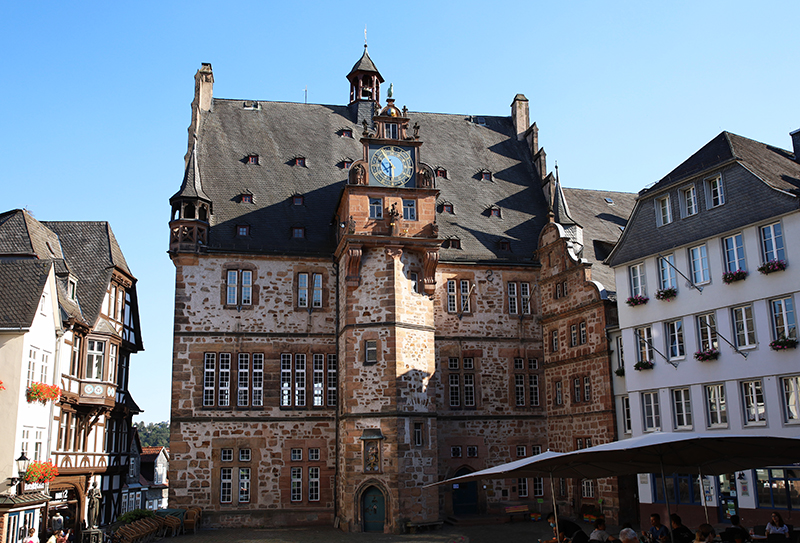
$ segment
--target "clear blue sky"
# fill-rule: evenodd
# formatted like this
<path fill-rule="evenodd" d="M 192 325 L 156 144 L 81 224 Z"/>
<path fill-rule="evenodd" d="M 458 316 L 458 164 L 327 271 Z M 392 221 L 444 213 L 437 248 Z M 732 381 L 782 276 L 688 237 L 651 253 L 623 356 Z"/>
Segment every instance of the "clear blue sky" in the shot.
<path fill-rule="evenodd" d="M 202 61 L 213 64 L 217 97 L 302 102 L 306 86 L 310 103 L 345 104 L 350 90 L 345 76 L 362 53 L 364 26 L 368 27 L 369 53 L 388 83 L 393 83 L 398 104 L 419 111 L 509 116 L 512 97 L 521 92 L 530 100 L 531 121 L 537 121 L 551 170 L 556 160 L 565 186 L 635 192 L 661 178 L 723 129 L 784 148 L 792 148 L 788 133 L 800 127 L 800 58 L 797 45 L 800 2 L 692 1 L 658 2 L 536 2 L 532 1 L 382 2 L 5 2 L 0 9 L 0 102 L 3 108 L 0 136 L 0 210 L 26 207 L 40 220 L 109 220 L 138 283 L 145 352 L 133 357 L 130 383 L 136 401 L 146 410 L 138 420 L 157 422 L 169 417 L 174 268 L 166 254 L 168 243 L 169 197 L 180 187 L 195 73 Z"/>

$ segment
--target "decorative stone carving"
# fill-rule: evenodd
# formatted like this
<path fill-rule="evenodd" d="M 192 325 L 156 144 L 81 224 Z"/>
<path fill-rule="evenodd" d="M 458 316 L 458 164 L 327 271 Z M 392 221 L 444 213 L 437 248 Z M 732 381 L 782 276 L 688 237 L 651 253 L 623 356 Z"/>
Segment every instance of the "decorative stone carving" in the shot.
<path fill-rule="evenodd" d="M 438 248 L 434 249 L 427 249 L 423 256 L 423 284 L 425 293 L 429 295 L 433 295 L 435 290 L 435 276 L 439 258 L 439 253 Z"/>
<path fill-rule="evenodd" d="M 351 246 L 348 248 L 346 266 L 347 266 L 346 285 L 352 287 L 358 287 L 360 283 L 360 268 L 362 252 L 362 246 Z"/>
<path fill-rule="evenodd" d="M 366 174 L 365 169 L 363 165 L 363 161 L 357 161 L 351 168 L 349 178 L 349 183 L 356 185 L 367 185 Z"/>

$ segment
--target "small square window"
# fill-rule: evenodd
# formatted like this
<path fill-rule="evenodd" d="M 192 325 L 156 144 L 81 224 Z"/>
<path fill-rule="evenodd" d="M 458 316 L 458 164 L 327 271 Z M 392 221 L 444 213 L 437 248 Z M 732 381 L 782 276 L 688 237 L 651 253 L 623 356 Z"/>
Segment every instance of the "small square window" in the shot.
<path fill-rule="evenodd" d="M 249 462 L 251 459 L 251 449 L 247 448 L 243 449 L 239 449 L 239 461 L 242 462 Z"/>
<path fill-rule="evenodd" d="M 537 370 L 538 368 L 538 359 L 536 358 L 529 358 L 528 361 L 528 369 L 531 370 Z"/>
<path fill-rule="evenodd" d="M 301 448 L 292 448 L 291 451 L 291 460 L 294 461 L 302 461 L 302 457 L 303 457 Z"/>
<path fill-rule="evenodd" d="M 443 204 L 442 208 L 442 212 L 452 214 L 454 213 L 454 208 L 452 204 Z"/>
<path fill-rule="evenodd" d="M 309 448 L 308 455 L 309 462 L 310 461 L 319 461 L 320 459 L 320 449 L 318 448 Z"/>
<path fill-rule="evenodd" d="M 520 370 L 524 369 L 524 360 L 521 358 L 514 358 L 514 369 L 516 370 Z"/>
<path fill-rule="evenodd" d="M 523 458 L 527 456 L 526 451 L 526 446 L 522 445 L 523 446 L 516 446 L 516 456 L 520 458 Z"/>
<path fill-rule="evenodd" d="M 707 207 L 710 208 L 717 207 L 723 205 L 725 201 L 722 182 L 720 174 L 713 177 L 705 179 L 706 199 Z"/>
<path fill-rule="evenodd" d="M 306 161 L 305 157 L 296 157 L 294 160 L 294 165 L 304 167 L 306 166 Z"/>
<path fill-rule="evenodd" d="M 253 154 L 247 156 L 247 162 L 248 164 L 257 165 L 259 164 L 259 156 L 255 154 Z"/>
<path fill-rule="evenodd" d="M 490 216 L 500 218 L 501 216 L 501 212 L 500 208 L 494 207 L 490 209 Z"/>
<path fill-rule="evenodd" d="M 244 193 L 240 195 L 240 199 L 241 203 L 253 203 L 253 195 L 248 193 Z"/>
<path fill-rule="evenodd" d="M 445 242 L 447 247 L 453 249 L 459 249 L 461 248 L 461 244 L 459 239 L 455 238 L 451 238 Z"/>
<path fill-rule="evenodd" d="M 68 295 L 71 300 L 76 300 L 77 281 L 75 279 L 71 278 L 68 281 Z"/>
<path fill-rule="evenodd" d="M 365 340 L 365 364 L 373 364 L 377 363 L 377 340 Z"/>
<path fill-rule="evenodd" d="M 221 451 L 221 461 L 226 462 L 234 461 L 233 460 L 233 449 L 231 448 L 223 448 Z"/>
<path fill-rule="evenodd" d="M 237 236 L 240 237 L 245 237 L 249 235 L 249 226 L 245 225 L 239 225 L 241 226 L 237 226 Z"/>
<path fill-rule="evenodd" d="M 435 173 L 436 177 L 447 178 L 447 170 L 443 168 L 436 168 Z"/>
<path fill-rule="evenodd" d="M 452 446 L 451 449 L 451 457 L 456 458 L 460 458 L 462 455 L 462 448 L 459 446 Z"/>
<path fill-rule="evenodd" d="M 416 206 L 416 200 L 410 199 L 402 199 L 403 213 L 403 219 L 409 221 L 417 221 Z"/>
<path fill-rule="evenodd" d="M 303 227 L 293 227 L 292 230 L 292 237 L 296 239 L 300 239 L 305 238 L 305 228 Z"/>
<path fill-rule="evenodd" d="M 463 369 L 466 370 L 473 370 L 474 368 L 474 359 L 471 357 L 467 357 L 463 359 Z"/>
<path fill-rule="evenodd" d="M 348 169 L 352 166 L 353 162 L 352 160 L 343 160 L 342 163 L 342 165 L 344 169 Z"/>
<path fill-rule="evenodd" d="M 353 138 L 353 131 L 350 129 L 342 129 L 341 132 L 340 137 L 347 138 Z"/>
<path fill-rule="evenodd" d="M 501 241 L 500 240 L 499 245 L 500 250 L 505 251 L 510 251 L 510 242 L 508 241 Z"/>
<path fill-rule="evenodd" d="M 485 171 L 481 173 L 481 179 L 486 181 L 490 181 L 492 180 L 492 176 L 491 172 Z"/>
<path fill-rule="evenodd" d="M 458 370 L 459 368 L 459 358 L 455 357 L 450 357 L 448 360 L 448 369 L 451 370 Z"/>
<path fill-rule="evenodd" d="M 304 196 L 300 195 L 296 195 L 292 197 L 292 204 L 295 206 L 300 206 L 304 205 Z"/>
<path fill-rule="evenodd" d="M 375 198 L 369 197 L 369 217 L 372 219 L 382 219 L 383 204 L 381 198 Z"/>
<path fill-rule="evenodd" d="M 656 199 L 656 210 L 657 226 L 663 226 L 672 222 L 672 216 L 671 203 L 668 195 L 661 198 Z"/>
<path fill-rule="evenodd" d="M 478 447 L 476 446 L 468 446 L 467 449 L 467 456 L 470 457 L 474 458 L 478 457 Z"/>

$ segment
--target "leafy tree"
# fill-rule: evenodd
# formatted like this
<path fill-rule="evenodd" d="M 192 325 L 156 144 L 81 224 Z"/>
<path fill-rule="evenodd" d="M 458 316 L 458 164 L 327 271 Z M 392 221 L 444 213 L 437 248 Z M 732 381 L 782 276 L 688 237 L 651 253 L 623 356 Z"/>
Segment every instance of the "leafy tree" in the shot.
<path fill-rule="evenodd" d="M 157 423 L 150 423 L 138 422 L 133 424 L 138 430 L 141 443 L 143 447 L 150 446 L 158 446 L 169 447 L 169 421 L 164 421 Z"/>

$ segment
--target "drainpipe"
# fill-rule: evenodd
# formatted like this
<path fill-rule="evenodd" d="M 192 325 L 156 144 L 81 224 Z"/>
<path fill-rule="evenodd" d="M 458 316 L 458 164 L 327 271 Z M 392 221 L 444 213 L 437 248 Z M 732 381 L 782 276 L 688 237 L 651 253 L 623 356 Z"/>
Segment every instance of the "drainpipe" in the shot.
<path fill-rule="evenodd" d="M 339 264 L 334 260 L 333 264 L 335 279 L 335 341 L 337 368 L 336 376 L 337 380 L 336 384 L 337 392 L 337 404 L 335 407 L 335 453 L 334 500 L 334 523 L 338 518 L 338 496 L 339 476 L 340 472 L 339 465 L 340 450 L 339 411 L 339 407 L 341 400 L 341 396 L 338 385 L 340 377 L 340 370 L 341 366 L 339 358 L 339 352 L 340 338 L 339 334 L 340 326 L 340 289 Z"/>

